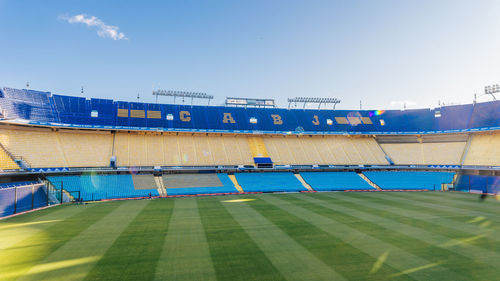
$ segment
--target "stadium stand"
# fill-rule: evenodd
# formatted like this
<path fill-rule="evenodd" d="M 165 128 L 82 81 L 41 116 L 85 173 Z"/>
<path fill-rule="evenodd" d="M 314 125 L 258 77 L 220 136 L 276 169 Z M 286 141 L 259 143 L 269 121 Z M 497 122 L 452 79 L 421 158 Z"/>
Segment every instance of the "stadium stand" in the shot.
<path fill-rule="evenodd" d="M 0 129 L 0 142 L 15 158 L 21 158 L 25 161 L 32 167 L 65 167 L 68 165 L 63 152 L 56 135 L 51 129 L 41 128 L 32 128 L 18 127 L 20 128 L 6 130 L 4 129 Z"/>
<path fill-rule="evenodd" d="M 22 119 L 27 120 L 52 121 L 57 120 L 56 116 L 52 107 L 52 103 L 51 94 L 47 92 L 43 92 L 28 90 L 23 90 L 8 88 L 3 88 L 3 98 L 0 99 L 0 105 L 5 111 L 6 118 Z"/>
<path fill-rule="evenodd" d="M 271 137 L 264 137 L 264 142 L 274 163 L 279 164 L 297 165 L 332 164 L 348 165 L 369 164 L 387 164 L 384 153 L 378 146 L 374 138 L 370 137 L 329 136 L 273 136 Z"/>
<path fill-rule="evenodd" d="M 54 131 L 46 128 L 35 128 L 16 126 L 10 126 L 5 129 L 0 128 L 0 143 L 16 158 L 23 158 L 32 168 L 83 167 L 107 167 L 112 154 L 117 156 L 117 166 L 188 166 L 253 165 L 256 158 L 268 158 L 278 165 L 314 165 L 318 164 L 351 165 L 388 165 L 384 152 L 397 164 L 408 164 L 431 165 L 436 164 L 459 165 L 461 156 L 465 148 L 466 142 L 458 141 L 453 142 L 405 143 L 385 143 L 391 137 L 385 137 L 379 147 L 374 137 L 350 136 L 261 136 L 259 145 L 255 144 L 255 137 L 247 137 L 243 135 L 236 135 L 176 133 L 119 132 L 115 134 L 109 131 L 63 130 Z M 471 163 L 475 154 L 480 153 L 475 144 L 479 141 L 474 137 L 466 164 Z M 493 153 L 484 155 L 496 155 L 494 143 L 498 140 L 494 139 L 490 141 Z M 493 157 L 488 163 L 493 163 L 498 158 Z M 484 146 L 481 142 L 478 146 Z"/>
<path fill-rule="evenodd" d="M 465 158 L 464 165 L 474 165 L 481 166 L 479 165 L 492 166 L 500 166 L 500 132 L 495 132 L 493 133 L 480 133 L 472 135 L 472 139 Z"/>
<path fill-rule="evenodd" d="M 63 130 L 56 132 L 49 129 L 40 128 L 17 127 L 14 129 L 0 129 L 0 143 L 17 158 L 23 159 L 32 167 L 98 167 L 109 166 L 109 160 L 111 156 L 111 150 L 112 140 L 110 132 L 83 131 L 75 131 Z"/>
<path fill-rule="evenodd" d="M 274 172 L 272 173 L 235 173 L 235 177 L 242 188 L 244 192 L 288 192 L 307 191 L 307 190 L 294 175 L 293 173 L 289 172 Z"/>
<path fill-rule="evenodd" d="M 300 174 L 304 179 L 314 190 L 319 191 L 331 191 L 354 190 L 376 190 L 372 186 L 360 177 L 357 173 L 353 172 L 301 172 Z"/>
<path fill-rule="evenodd" d="M 373 171 L 368 172 L 363 172 L 364 175 L 383 189 L 390 190 L 415 190 L 419 189 L 436 190 L 441 190 L 441 185 L 452 183 L 454 175 L 454 173 L 448 172 L 399 172 Z"/>
<path fill-rule="evenodd" d="M 58 95 L 54 95 L 48 92 L 4 88 L 0 93 L 0 106 L 9 120 L 27 121 L 31 124 L 99 128 L 132 129 L 163 128 L 183 131 L 248 133 L 254 131 L 271 133 L 310 134 L 333 132 L 379 134 L 411 132 L 415 134 L 430 132 L 453 132 L 478 128 L 498 129 L 500 125 L 500 101 L 453 106 L 446 106 L 433 109 L 403 110 L 311 110 L 276 108 L 255 108 L 208 106 L 136 103 Z"/>
<path fill-rule="evenodd" d="M 403 166 L 423 165 L 425 169 L 460 169 L 459 165 L 465 165 L 467 169 L 498 169 L 500 160 L 500 101 L 416 110 L 331 110 L 235 107 L 137 103 L 59 95 L 39 91 L 4 88 L 0 90 L 0 110 L 5 119 L 0 120 L 0 170 L 7 170 L 2 175 L 41 171 L 50 173 L 54 185 L 64 181 L 64 189 L 70 192 L 79 191 L 84 200 L 148 196 L 151 191 L 153 196 L 248 192 L 274 192 L 315 190 L 404 189 L 440 189 L 442 183 L 450 183 L 454 173 L 412 172 L 331 172 L 331 165 L 349 166 L 350 170 L 382 169 L 399 169 Z M 80 176 L 58 176 L 69 170 L 56 168 L 68 168 L 71 173 L 98 170 L 103 173 L 114 173 L 118 171 L 140 171 L 140 175 L 85 174 Z M 169 174 L 172 170 L 225 172 L 229 174 Z M 272 173 L 242 173 L 255 168 L 271 169 Z M 330 170 L 319 174 L 308 170 Z M 142 173 L 154 172 L 156 177 Z"/>
<path fill-rule="evenodd" d="M 240 192 L 237 190 L 227 174 L 222 173 L 220 174 L 173 174 L 163 175 L 163 181 L 167 191 L 167 195 L 186 195 L 203 194 L 226 193 L 236 193 Z"/>
<path fill-rule="evenodd" d="M 454 142 L 452 143 L 427 143 L 423 144 L 417 143 L 393 144 L 381 144 L 382 148 L 397 165 L 407 165 L 411 164 L 424 165 L 460 165 L 461 155 L 465 147 L 466 142 Z"/>
<path fill-rule="evenodd" d="M 408 136 L 377 136 L 377 140 L 384 151 L 396 165 L 461 165 L 461 158 L 467 143 L 467 134 L 453 134 L 451 135 Z"/>
<path fill-rule="evenodd" d="M 199 166 L 222 165 L 234 165 L 253 164 L 251 153 L 245 136 L 214 136 L 186 134 L 169 134 L 163 135 L 155 134 L 117 133 L 115 138 L 114 153 L 117 157 L 118 166 Z"/>
<path fill-rule="evenodd" d="M 77 131 L 61 130 L 59 132 L 55 133 L 61 146 L 62 151 L 68 167 L 102 167 L 109 166 L 109 161 L 111 156 L 112 144 L 112 134 L 108 131 L 89 131 L 81 130 Z"/>
<path fill-rule="evenodd" d="M 111 175 L 89 174 L 83 174 L 85 175 L 71 176 L 51 176 L 47 178 L 58 190 L 62 186 L 66 191 L 73 192 L 80 192 L 80 196 L 84 201 L 108 199 L 120 198 L 143 197 L 148 197 L 150 192 L 154 196 L 159 196 L 158 191 L 154 185 L 151 189 L 135 189 L 133 180 L 131 174 L 123 175 Z"/>

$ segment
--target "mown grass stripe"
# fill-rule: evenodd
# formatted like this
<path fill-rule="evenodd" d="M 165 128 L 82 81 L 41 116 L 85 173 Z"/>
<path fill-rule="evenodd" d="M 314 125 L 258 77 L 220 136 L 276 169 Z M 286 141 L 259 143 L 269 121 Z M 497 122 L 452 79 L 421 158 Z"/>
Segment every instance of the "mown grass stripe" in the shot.
<path fill-rule="evenodd" d="M 347 206 L 355 205 L 362 208 L 368 212 L 373 213 L 377 213 L 381 215 L 406 224 L 421 228 L 424 228 L 445 235 L 451 235 L 450 238 L 463 238 L 470 237 L 470 232 L 462 231 L 456 227 L 456 222 L 452 221 L 451 228 L 446 223 L 442 224 L 442 220 L 450 217 L 440 217 L 436 212 L 436 215 L 428 215 L 424 213 L 423 214 L 418 212 L 418 207 L 416 207 L 416 212 L 405 208 L 405 205 L 392 204 L 382 200 L 374 199 L 370 197 L 354 196 L 345 196 L 345 194 L 329 194 L 318 199 L 329 201 L 334 200 L 335 204 L 339 204 Z M 479 231 L 482 230 L 475 227 L 474 231 Z M 406 204 L 407 207 L 413 207 Z"/>
<path fill-rule="evenodd" d="M 346 242 L 370 255 L 374 258 L 379 258 L 388 250 L 390 253 L 386 260 L 386 263 L 397 270 L 402 271 L 415 267 L 431 264 L 432 262 L 397 247 L 392 244 L 376 238 L 369 234 L 356 229 L 338 221 L 331 216 L 325 216 L 296 204 L 300 201 L 289 196 L 283 196 L 279 198 L 276 196 L 261 196 L 262 199 L 286 211 L 291 214 L 303 219 Z M 412 272 L 407 275 L 416 280 L 446 280 L 443 278 L 448 278 L 448 280 L 467 280 L 467 279 L 439 265 L 428 269 Z"/>
<path fill-rule="evenodd" d="M 469 216 L 466 214 L 451 212 L 446 211 L 439 208 L 420 205 L 418 201 L 410 200 L 408 203 L 403 200 L 398 200 L 398 198 L 392 196 L 395 192 L 385 192 L 377 194 L 373 194 L 365 192 L 361 192 L 359 193 L 353 194 L 353 198 L 368 198 L 372 201 L 388 205 L 392 207 L 405 209 L 411 211 L 418 212 L 424 215 L 428 215 L 431 217 L 436 217 L 463 220 L 465 215 L 467 220 L 467 215 L 470 219 L 474 216 Z M 403 195 L 405 194 L 409 197 L 413 196 L 413 192 L 397 192 L 395 193 Z"/>
<path fill-rule="evenodd" d="M 350 197 L 343 194 L 339 194 L 340 198 L 348 200 L 364 200 L 367 205 L 405 216 L 434 222 L 444 226 L 471 234 L 479 234 L 485 230 L 476 225 L 458 224 L 456 222 L 464 222 L 475 217 L 461 214 L 445 215 L 440 210 L 438 205 L 436 208 L 431 208 L 419 205 L 419 202 L 411 201 L 407 202 L 394 197 L 388 196 L 384 192 L 375 196 L 372 194 L 362 193 L 364 194 L 356 194 L 356 196 Z M 328 194 L 326 195 L 335 198 L 336 194 Z"/>
<path fill-rule="evenodd" d="M 481 212 L 483 203 L 479 201 L 474 202 L 477 208 L 476 211 L 459 206 L 455 208 L 446 206 L 441 203 L 444 199 L 434 204 L 430 203 L 427 199 L 412 194 L 408 194 L 409 198 L 400 198 L 405 194 L 400 194 L 397 196 L 391 196 L 383 197 L 392 204 L 395 200 L 404 204 L 418 209 L 420 205 L 423 208 L 429 208 L 434 205 L 436 209 L 443 210 L 443 209 L 451 212 L 455 211 L 458 215 L 448 217 L 446 223 L 453 221 L 459 222 L 460 227 L 455 230 L 463 230 L 466 232 L 473 234 L 475 229 L 477 229 L 476 233 L 479 232 L 479 236 L 476 240 L 471 237 L 467 238 L 473 240 L 465 240 L 470 243 L 472 242 L 477 246 L 487 249 L 498 248 L 500 241 L 500 237 L 498 234 L 499 229 L 500 229 L 498 216 L 487 212 Z M 414 202 L 407 201 L 410 199 L 415 199 Z"/>
<path fill-rule="evenodd" d="M 156 271 L 155 280 L 217 280 L 211 259 L 209 248 L 199 214 L 197 202 L 195 198 L 179 198 L 175 200 L 174 207 L 167 234 L 164 241 L 162 253 L 156 267 Z"/>
<path fill-rule="evenodd" d="M 341 275 L 350 280 L 386 280 L 390 279 L 391 275 L 398 273 L 395 269 L 382 262 L 375 265 L 379 260 L 348 244 L 331 234 L 326 232 L 305 220 L 297 217 L 262 200 L 248 201 L 248 205 L 257 211 L 310 252 Z M 407 277 L 401 279 L 407 279 Z"/>
<path fill-rule="evenodd" d="M 474 200 L 468 199 L 469 200 L 462 199 L 458 199 L 451 197 L 444 196 L 444 193 L 439 192 L 431 193 L 419 193 L 413 194 L 412 199 L 425 202 L 442 205 L 446 205 L 446 207 L 458 208 L 463 210 L 464 212 L 468 213 L 471 211 L 476 213 L 480 211 L 483 216 L 485 215 L 489 218 L 493 220 L 500 221 L 498 217 L 500 214 L 500 203 L 495 199 L 497 203 L 493 205 L 486 204 L 486 201 L 479 201 L 478 195 L 475 196 Z"/>
<path fill-rule="evenodd" d="M 126 228 L 88 274 L 84 280 L 152 280 L 154 276 L 156 265 L 161 252 L 161 246 L 166 235 L 173 204 L 173 200 L 154 200 L 149 202 Z"/>
<path fill-rule="evenodd" d="M 453 239 L 466 238 L 471 237 L 471 234 L 444 226 L 434 219 L 426 220 L 419 218 L 401 215 L 400 213 L 387 211 L 386 208 L 381 208 L 373 205 L 371 198 L 356 198 L 353 196 L 341 196 L 319 196 L 313 197 L 321 200 L 347 207 L 354 207 L 359 210 L 393 220 L 394 221 L 417 228 L 424 229 L 430 232 L 435 233 Z"/>
<path fill-rule="evenodd" d="M 0 221 L 0 240 L 0 251 L 7 248 L 44 230 L 58 222 L 62 221 L 82 211 L 86 210 L 86 208 L 73 208 L 70 206 L 58 206 L 50 208 Z"/>
<path fill-rule="evenodd" d="M 406 194 L 404 193 L 394 193 L 386 194 L 385 198 L 389 200 L 397 200 L 404 204 L 409 204 L 423 208 L 438 210 L 440 214 L 445 214 L 456 215 L 450 218 L 465 221 L 476 216 L 483 216 L 487 215 L 492 221 L 500 222 L 500 220 L 497 216 L 492 214 L 488 216 L 488 212 L 479 211 L 465 208 L 464 206 L 456 207 L 447 206 L 444 202 L 439 202 L 433 203 L 423 198 L 412 192 Z M 456 216 L 457 214 L 462 216 Z M 480 204 L 480 202 L 477 203 Z"/>
<path fill-rule="evenodd" d="M 500 256 L 497 252 L 484 249 L 465 243 L 465 239 L 457 240 L 408 225 L 371 213 L 362 210 L 362 203 L 348 207 L 342 205 L 337 202 L 321 200 L 323 198 L 314 198 L 317 196 L 301 196 L 300 199 L 329 209 L 338 212 L 362 219 L 363 220 L 384 228 L 391 232 L 396 232 L 441 249 L 439 251 L 430 247 L 426 247 L 425 254 L 430 253 L 438 259 L 446 259 L 445 265 L 449 264 L 452 268 L 458 268 L 458 272 L 463 271 L 463 274 L 470 274 L 469 267 L 475 269 L 471 277 L 485 279 L 496 276 L 496 269 L 500 264 Z M 413 247 L 423 248 L 424 245 L 420 245 L 407 241 Z M 435 262 L 442 262 L 442 260 L 438 260 Z"/>
<path fill-rule="evenodd" d="M 10 280 L 14 280 L 21 276 L 32 267 L 41 261 L 68 241 L 93 224 L 99 219 L 103 217 L 114 209 L 118 207 L 120 203 L 108 203 L 98 208 L 84 205 L 77 205 L 66 208 L 80 208 L 84 210 L 77 213 L 64 220 L 54 224 L 42 231 L 23 240 L 4 250 L 0 251 L 0 280 L 5 281 Z"/>
<path fill-rule="evenodd" d="M 448 250 L 444 247 L 439 247 L 428 242 L 422 239 L 415 238 L 379 225 L 369 220 L 362 212 L 358 212 L 357 215 L 346 212 L 342 212 L 341 208 L 335 209 L 330 208 L 329 203 L 312 198 L 312 196 L 297 196 L 293 195 L 293 202 L 315 212 L 332 218 L 361 232 L 368 233 L 373 237 L 391 244 L 400 249 L 448 269 L 450 273 L 446 274 L 452 277 L 457 274 L 464 276 L 469 280 L 475 280 L 479 272 L 485 276 L 490 276 L 492 268 L 484 264 L 478 263 L 463 256 Z M 471 266 L 475 271 L 468 270 L 463 266 Z"/>
<path fill-rule="evenodd" d="M 347 280 L 337 273 L 330 267 L 317 258 L 270 221 L 245 203 L 223 203 L 224 206 L 246 232 L 255 242 L 284 277 L 288 280 Z"/>
<path fill-rule="evenodd" d="M 419 193 L 423 196 L 431 198 L 444 198 L 457 201 L 458 203 L 475 204 L 479 201 L 479 195 L 474 193 L 462 192 L 445 191 L 443 192 L 427 192 Z M 482 204 L 491 209 L 496 210 L 498 209 L 499 203 L 495 196 L 487 196 L 485 201 L 481 201 Z"/>
<path fill-rule="evenodd" d="M 407 202 L 391 196 L 386 193 L 381 193 L 376 195 L 365 193 L 359 193 L 352 196 L 352 198 L 363 199 L 368 199 L 367 201 L 375 204 L 384 205 L 386 209 L 396 212 L 401 212 L 401 214 L 415 216 L 416 214 L 418 219 L 419 218 L 430 220 L 443 220 L 454 223 L 459 222 L 465 222 L 476 217 L 465 214 L 445 212 L 438 207 L 433 208 L 426 206 L 420 205 L 418 201 L 413 201 Z M 480 231 L 480 227 L 470 226 L 471 230 Z M 336 196 L 331 193 L 326 196 Z M 343 194 L 338 195 L 343 197 Z"/>
<path fill-rule="evenodd" d="M 285 280 L 285 279 L 255 243 L 222 205 L 218 198 L 209 197 L 197 198 L 202 223 L 206 234 L 212 260 L 218 281 L 223 281 L 246 280 L 244 281 L 259 280 Z"/>
<path fill-rule="evenodd" d="M 411 209 L 419 213 L 431 213 L 434 218 L 438 217 L 451 223 L 454 222 L 454 223 L 458 222 L 469 230 L 483 231 L 484 229 L 477 225 L 467 224 L 466 222 L 478 216 L 485 215 L 485 214 L 481 212 L 465 211 L 462 209 L 446 207 L 446 206 L 413 200 L 410 198 L 414 198 L 409 193 L 409 199 L 402 196 L 382 196 L 388 194 L 383 194 L 376 196 L 372 194 L 364 194 L 362 197 L 375 198 L 381 202 L 384 202 L 393 206 L 400 206 L 406 209 Z M 446 216 L 445 214 L 450 214 L 450 216 Z"/>
<path fill-rule="evenodd" d="M 32 280 L 50 280 L 55 281 L 59 280 L 63 281 L 70 280 L 82 280 L 92 268 L 97 261 L 113 243 L 116 239 L 128 225 L 147 204 L 145 199 L 140 201 L 130 201 L 124 202 L 118 207 L 100 219 L 52 253 L 39 264 L 28 271 L 23 278 L 19 279 L 23 281 Z"/>
<path fill-rule="evenodd" d="M 459 235 L 462 233 L 468 233 L 470 238 L 471 236 L 484 235 L 490 233 L 490 235 L 481 237 L 481 241 L 474 241 L 476 246 L 482 247 L 488 249 L 494 244 L 500 242 L 500 237 L 490 232 L 494 231 L 489 226 L 467 222 L 463 222 L 435 215 L 430 215 L 416 211 L 412 211 L 404 208 L 396 207 L 392 205 L 393 201 L 387 199 L 378 201 L 384 203 L 377 203 L 376 200 L 371 197 L 361 197 L 356 198 L 342 194 L 327 194 L 326 196 L 334 198 L 337 197 L 343 200 L 355 203 L 359 203 L 373 208 L 383 210 L 398 215 L 414 219 L 431 222 L 454 231 Z M 404 205 L 411 207 L 409 203 Z M 394 203 L 397 205 L 399 201 Z M 418 206 L 416 208 L 418 211 Z"/>

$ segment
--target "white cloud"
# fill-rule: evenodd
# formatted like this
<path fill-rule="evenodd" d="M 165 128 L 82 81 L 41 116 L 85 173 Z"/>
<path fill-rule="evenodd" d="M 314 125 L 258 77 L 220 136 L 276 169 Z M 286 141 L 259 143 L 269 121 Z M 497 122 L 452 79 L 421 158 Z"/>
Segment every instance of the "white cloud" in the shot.
<path fill-rule="evenodd" d="M 106 38 L 110 38 L 114 40 L 128 39 L 123 32 L 119 32 L 119 27 L 105 24 L 102 20 L 94 16 L 88 16 L 84 14 L 80 14 L 70 17 L 64 16 L 59 17 L 71 24 L 76 23 L 81 23 L 85 24 L 90 27 L 97 27 L 97 34 L 101 37 Z"/>

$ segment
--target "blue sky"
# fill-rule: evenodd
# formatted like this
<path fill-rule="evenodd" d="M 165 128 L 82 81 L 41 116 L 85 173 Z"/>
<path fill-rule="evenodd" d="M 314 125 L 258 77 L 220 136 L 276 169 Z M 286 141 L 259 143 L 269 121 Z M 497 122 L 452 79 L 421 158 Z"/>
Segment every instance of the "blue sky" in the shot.
<path fill-rule="evenodd" d="M 343 102 L 337 107 L 342 109 L 359 108 L 359 100 L 363 100 L 363 109 L 402 108 L 403 101 L 411 108 L 437 106 L 439 100 L 445 103 L 471 103 L 475 92 L 481 93 L 485 85 L 500 83 L 500 1 L 425 0 L 309 1 L 215 1 L 18 1 L 0 0 L 0 85 L 23 89 L 29 80 L 32 89 L 45 90 L 60 94 L 80 95 L 80 86 L 85 86 L 85 96 L 133 101 L 140 92 L 142 102 L 153 102 L 152 88 L 205 92 L 214 95 L 216 104 L 221 104 L 226 96 L 275 98 L 281 106 L 286 106 L 287 96 L 339 97 Z M 69 20 L 81 14 L 87 20 L 94 16 L 100 25 L 92 26 Z M 108 37 L 110 27 L 125 38 Z M 482 97 L 480 101 L 488 101 L 490 97 Z"/>

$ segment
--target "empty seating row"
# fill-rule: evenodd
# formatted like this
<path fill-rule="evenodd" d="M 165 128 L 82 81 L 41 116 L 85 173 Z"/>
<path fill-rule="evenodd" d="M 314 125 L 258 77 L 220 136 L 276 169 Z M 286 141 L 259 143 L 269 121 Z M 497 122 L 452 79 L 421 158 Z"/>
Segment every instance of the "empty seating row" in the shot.
<path fill-rule="evenodd" d="M 500 132 L 496 132 L 494 133 L 481 133 L 472 135 L 469 149 L 468 149 L 464 163 L 464 165 L 473 165 L 500 166 Z"/>
<path fill-rule="evenodd" d="M 382 148 L 393 161 L 397 165 L 409 165 L 413 164 L 418 165 L 460 165 L 461 158 L 467 142 L 443 142 L 441 143 L 401 143 L 381 144 Z"/>
<path fill-rule="evenodd" d="M 95 200 L 132 197 L 146 197 L 150 194 L 154 196 L 159 195 L 156 183 L 152 175 L 108 175 L 86 174 L 78 176 L 52 176 L 48 178 L 56 188 L 63 188 L 75 197 L 79 195 L 84 200 Z M 200 174 L 164 174 L 162 180 L 168 195 L 187 195 L 223 193 L 239 193 L 234 184 L 226 173 L 214 174 Z M 365 176 L 384 190 L 440 190 L 442 184 L 447 184 L 453 181 L 454 173 L 442 172 L 406 172 L 378 171 L 376 172 L 364 172 Z M 266 172 L 264 173 L 235 173 L 234 176 L 244 192 L 299 192 L 307 190 L 292 172 Z M 300 172 L 304 181 L 316 191 L 374 190 L 372 186 L 355 172 Z"/>
<path fill-rule="evenodd" d="M 112 140 L 111 132 L 64 131 L 54 132 L 49 129 L 38 129 L 18 128 L 16 129 L 0 129 L 0 143 L 11 153 L 16 157 L 21 158 L 31 166 L 35 168 L 42 167 L 96 167 L 109 166 L 109 161 L 111 156 Z"/>
<path fill-rule="evenodd" d="M 0 98 L 0 106 L 6 113 L 6 118 L 45 121 L 53 121 L 56 119 L 56 115 L 52 107 L 52 100 L 50 97 L 50 93 L 27 90 L 23 90 L 7 88 L 4 88 L 2 92 L 5 98 Z"/>
<path fill-rule="evenodd" d="M 353 190 L 376 190 L 356 173 L 354 172 L 302 172 L 300 173 L 303 178 L 314 190 L 319 191 L 330 191 Z"/>
<path fill-rule="evenodd" d="M 242 188 L 244 192 L 290 192 L 307 191 L 307 190 L 294 175 L 293 173 L 289 172 L 271 172 L 269 173 L 235 173 L 235 177 Z"/>
<path fill-rule="evenodd" d="M 238 191 L 225 172 L 219 174 L 181 174 L 163 175 L 163 181 L 167 191 L 167 195 L 188 195 L 203 194 L 226 193 L 238 193 Z"/>
<path fill-rule="evenodd" d="M 365 164 L 373 164 L 388 165 L 384 154 L 373 137 L 328 136 L 274 136 L 272 137 L 263 137 L 265 144 L 274 163 L 279 164 L 299 165 L 306 164 L 312 165 L 317 164 L 352 165 Z"/>
<path fill-rule="evenodd" d="M 384 151 L 396 165 L 461 165 L 461 158 L 465 155 L 464 165 L 500 165 L 500 133 L 480 133 L 472 135 L 469 147 L 465 141 L 410 143 L 383 143 L 379 146 L 374 137 L 350 136 L 271 136 L 217 135 L 174 133 L 155 134 L 147 133 L 119 132 L 115 134 L 107 131 L 63 130 L 54 131 L 48 128 L 8 127 L 0 127 L 0 142 L 5 149 L 0 148 L 0 169 L 6 170 L 19 168 L 7 152 L 18 158 L 22 159 L 33 168 L 82 167 L 108 167 L 112 155 L 116 156 L 118 166 L 204 166 L 227 165 L 245 165 L 254 164 L 254 157 L 270 157 L 274 164 L 289 165 L 328 165 L 388 165 Z"/>
<path fill-rule="evenodd" d="M 166 135 L 123 133 L 117 133 L 115 138 L 114 149 L 114 154 L 117 158 L 117 166 L 124 166 L 202 166 L 225 165 L 234 165 L 253 164 L 253 159 L 245 136 L 195 135 L 190 134 Z"/>

